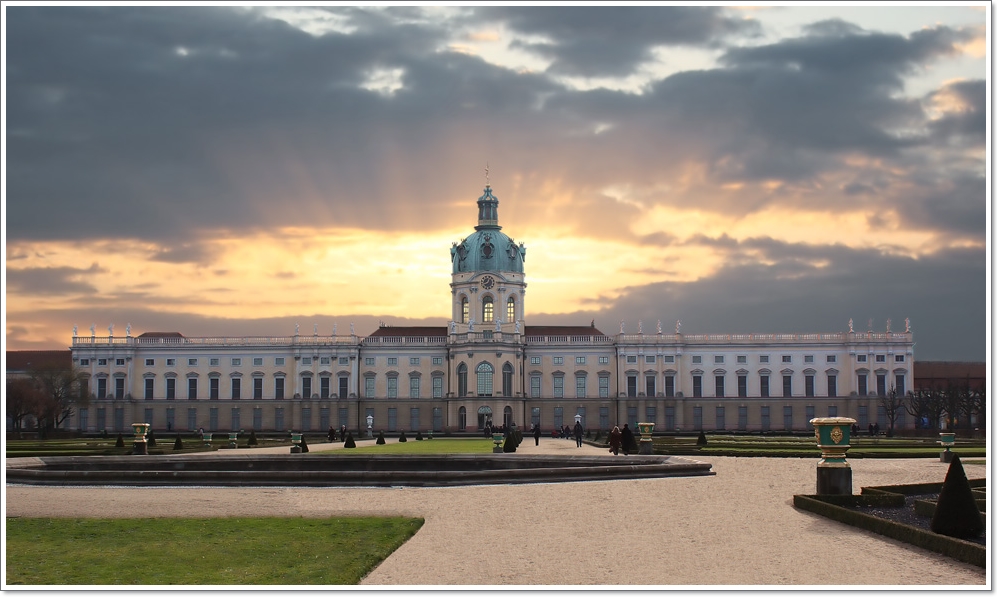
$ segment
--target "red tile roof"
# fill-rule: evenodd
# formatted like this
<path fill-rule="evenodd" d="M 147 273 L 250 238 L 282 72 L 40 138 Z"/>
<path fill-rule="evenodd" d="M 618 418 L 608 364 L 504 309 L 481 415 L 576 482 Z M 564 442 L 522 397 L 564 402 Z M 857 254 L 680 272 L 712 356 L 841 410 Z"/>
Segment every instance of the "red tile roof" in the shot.
<path fill-rule="evenodd" d="M 984 383 L 987 375 L 986 363 L 982 362 L 919 361 L 913 363 L 914 383 L 915 387 L 923 387 L 935 385 L 946 386 L 951 380 L 955 382 L 968 381 L 973 385 Z"/>
<path fill-rule="evenodd" d="M 369 336 L 405 336 L 410 337 L 417 336 L 447 336 L 448 334 L 446 326 L 401 326 L 397 327 L 393 326 L 388 326 L 384 327 L 380 327 Z"/>
<path fill-rule="evenodd" d="M 57 366 L 69 368 L 72 364 L 71 350 L 26 350 L 24 351 L 6 351 L 6 359 L 7 373 L 24 372 L 41 367 Z"/>

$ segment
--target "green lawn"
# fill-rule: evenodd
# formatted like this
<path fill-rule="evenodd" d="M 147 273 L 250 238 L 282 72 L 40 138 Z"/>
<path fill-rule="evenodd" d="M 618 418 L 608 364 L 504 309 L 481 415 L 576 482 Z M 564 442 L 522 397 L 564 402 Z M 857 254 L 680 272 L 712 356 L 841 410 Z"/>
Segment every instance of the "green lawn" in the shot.
<path fill-rule="evenodd" d="M 423 524 L 422 518 L 315 518 L 95 519 L 7 518 L 7 584 L 12 585 L 319 585 L 355 584 L 413 535 Z"/>
<path fill-rule="evenodd" d="M 352 449 L 334 450 L 322 453 L 333 454 L 440 454 L 458 454 L 491 453 L 494 445 L 491 439 L 481 438 L 473 439 L 469 438 L 437 438 L 430 440 L 417 441 L 407 437 L 407 441 L 400 443 L 388 443 L 381 445 L 365 442 L 364 446 Z"/>

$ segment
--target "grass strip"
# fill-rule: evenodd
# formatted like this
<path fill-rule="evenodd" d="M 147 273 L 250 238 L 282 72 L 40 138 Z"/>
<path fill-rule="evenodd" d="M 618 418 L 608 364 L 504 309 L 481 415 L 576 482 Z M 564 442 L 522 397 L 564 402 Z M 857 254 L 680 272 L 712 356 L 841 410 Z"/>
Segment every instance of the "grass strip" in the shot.
<path fill-rule="evenodd" d="M 7 518 L 7 585 L 350 585 L 358 582 L 414 534 L 423 524 L 422 518 L 182 518 L 100 519 Z"/>
<path fill-rule="evenodd" d="M 354 454 L 459 454 L 492 453 L 494 445 L 491 439 L 480 438 L 474 439 L 469 438 L 451 439 L 437 439 L 417 441 L 407 436 L 407 442 L 394 442 L 381 445 L 372 444 L 350 449 L 324 451 L 320 453 L 327 454 L 347 455 Z"/>

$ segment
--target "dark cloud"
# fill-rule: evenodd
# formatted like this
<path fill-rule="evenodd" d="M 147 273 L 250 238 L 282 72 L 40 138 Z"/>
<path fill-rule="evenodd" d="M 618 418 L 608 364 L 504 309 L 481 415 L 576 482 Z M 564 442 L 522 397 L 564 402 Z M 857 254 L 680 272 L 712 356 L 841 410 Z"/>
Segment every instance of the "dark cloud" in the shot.
<path fill-rule="evenodd" d="M 63 267 L 28 268 L 6 268 L 6 292 L 13 293 L 47 296 L 58 295 L 97 295 L 97 288 L 86 280 L 86 276 L 107 271 L 95 263 L 86 269 Z"/>
<path fill-rule="evenodd" d="M 968 139 L 983 146 L 985 142 L 988 131 L 986 124 L 986 82 L 982 80 L 970 80 L 951 83 L 943 88 L 930 94 L 929 101 L 942 94 L 952 95 L 962 104 L 961 109 L 930 122 L 929 126 L 935 138 L 942 141 L 947 141 L 955 137 Z"/>
<path fill-rule="evenodd" d="M 653 49 L 665 46 L 712 46 L 733 35 L 757 35 L 761 30 L 758 23 L 730 14 L 722 8 L 669 6 L 650 7 L 630 6 L 582 7 L 566 10 L 562 7 L 535 7 L 484 8 L 476 12 L 488 23 L 497 19 L 516 32 L 545 38 L 538 42 L 518 41 L 513 46 L 535 53 L 551 62 L 548 72 L 559 75 L 594 77 L 625 77 L 654 58 Z"/>
<path fill-rule="evenodd" d="M 849 318 L 854 320 L 855 329 L 865 328 L 867 320 L 873 318 L 875 330 L 884 331 L 888 317 L 893 320 L 892 330 L 903 331 L 905 318 L 910 318 L 916 339 L 915 355 L 917 360 L 985 360 L 987 346 L 984 250 L 952 250 L 917 259 L 884 254 L 877 251 L 780 243 L 767 238 L 744 243 L 744 248 L 762 250 L 773 263 L 767 266 L 757 261 L 726 266 L 712 276 L 686 283 L 664 282 L 626 289 L 623 295 L 598 311 L 584 311 L 563 315 L 538 314 L 531 317 L 529 324 L 575 324 L 595 317 L 604 332 L 615 332 L 619 321 L 626 321 L 626 329 L 635 331 L 640 319 L 648 330 L 660 318 L 665 328 L 672 329 L 677 318 L 682 321 L 684 333 L 803 333 L 847 331 Z"/>
<path fill-rule="evenodd" d="M 153 261 L 158 261 L 170 263 L 192 263 L 203 264 L 208 260 L 209 254 L 203 246 L 194 244 L 183 244 L 178 246 L 165 248 L 152 255 L 149 259 Z"/>

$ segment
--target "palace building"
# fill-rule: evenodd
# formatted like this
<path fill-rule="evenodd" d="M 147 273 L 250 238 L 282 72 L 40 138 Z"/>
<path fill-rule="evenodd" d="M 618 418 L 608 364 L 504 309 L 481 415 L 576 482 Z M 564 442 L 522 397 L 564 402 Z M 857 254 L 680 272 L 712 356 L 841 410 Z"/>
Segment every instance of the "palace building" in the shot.
<path fill-rule="evenodd" d="M 686 334 L 677 321 L 674 331 L 637 329 L 637 333 L 606 333 L 593 326 L 528 326 L 525 246 L 504 233 L 499 223 L 497 198 L 489 185 L 478 200 L 478 222 L 471 234 L 450 248 L 452 313 L 447 325 L 424 327 L 381 327 L 366 335 L 339 335 L 299 334 L 283 337 L 193 337 L 174 332 L 119 336 L 73 335 L 71 350 L 73 365 L 86 374 L 90 403 L 74 413 L 67 427 L 88 432 L 129 430 L 132 422 L 146 421 L 156 430 L 325 431 L 329 426 L 366 429 L 369 414 L 377 431 L 477 432 L 488 423 L 539 424 L 545 432 L 573 423 L 577 414 L 587 429 L 607 430 L 618 424 L 654 421 L 657 431 L 805 431 L 814 416 L 849 416 L 861 426 L 884 420 L 877 398 L 893 387 L 902 395 L 913 382 L 913 338 L 907 321 L 903 332 L 853 331 L 809 334 Z M 913 427 L 902 414 L 898 427 Z"/>

